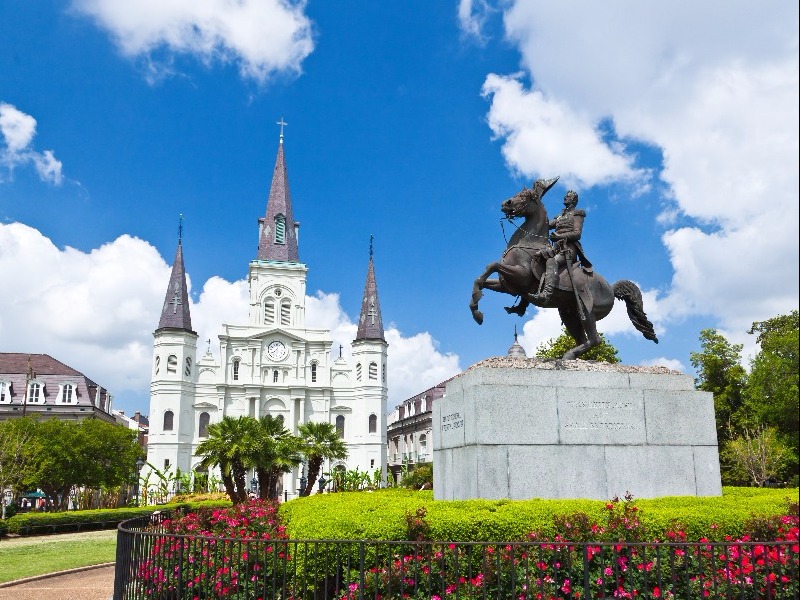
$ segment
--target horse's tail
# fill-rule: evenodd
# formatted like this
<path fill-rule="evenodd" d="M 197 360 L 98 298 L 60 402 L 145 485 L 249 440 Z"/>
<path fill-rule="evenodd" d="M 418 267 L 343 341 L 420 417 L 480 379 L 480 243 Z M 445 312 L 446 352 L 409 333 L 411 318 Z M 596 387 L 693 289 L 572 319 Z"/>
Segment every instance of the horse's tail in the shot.
<path fill-rule="evenodd" d="M 658 340 L 652 324 L 648 319 L 643 307 L 643 301 L 641 292 L 636 284 L 628 280 L 620 280 L 612 285 L 613 293 L 616 298 L 624 301 L 626 305 L 628 315 L 635 328 L 642 333 L 645 338 L 658 343 Z"/>

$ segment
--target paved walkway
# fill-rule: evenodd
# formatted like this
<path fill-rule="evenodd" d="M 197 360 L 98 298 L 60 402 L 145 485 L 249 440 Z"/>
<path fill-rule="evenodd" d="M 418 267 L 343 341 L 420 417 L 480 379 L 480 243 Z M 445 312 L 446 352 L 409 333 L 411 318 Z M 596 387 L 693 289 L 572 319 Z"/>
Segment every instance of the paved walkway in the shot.
<path fill-rule="evenodd" d="M 0 589 L 0 600 L 109 600 L 113 594 L 114 572 L 114 564 L 60 575 L 46 576 L 42 578 L 12 585 Z"/>

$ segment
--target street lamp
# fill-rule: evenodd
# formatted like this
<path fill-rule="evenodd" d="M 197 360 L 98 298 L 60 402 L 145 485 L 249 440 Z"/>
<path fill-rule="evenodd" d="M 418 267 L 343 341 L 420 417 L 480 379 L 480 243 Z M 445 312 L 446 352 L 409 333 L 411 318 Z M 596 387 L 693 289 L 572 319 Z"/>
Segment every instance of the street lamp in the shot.
<path fill-rule="evenodd" d="M 325 474 L 321 475 L 318 481 L 319 489 L 319 493 L 323 493 L 325 485 L 325 484 L 329 482 L 324 478 L 324 475 Z"/>
<path fill-rule="evenodd" d="M 141 458 L 139 458 L 136 463 L 136 480 L 134 486 L 134 494 L 136 501 L 138 507 L 140 503 L 140 488 L 139 490 L 140 482 L 140 474 L 142 467 L 147 463 Z"/>
<path fill-rule="evenodd" d="M 251 493 L 256 494 L 257 492 L 258 486 L 258 482 L 254 476 L 251 480 L 250 485 Z"/>
<path fill-rule="evenodd" d="M 308 482 L 307 478 L 305 474 L 305 463 L 302 463 L 301 470 L 301 476 L 299 481 L 300 485 L 299 496 L 304 496 L 306 487 Z"/>

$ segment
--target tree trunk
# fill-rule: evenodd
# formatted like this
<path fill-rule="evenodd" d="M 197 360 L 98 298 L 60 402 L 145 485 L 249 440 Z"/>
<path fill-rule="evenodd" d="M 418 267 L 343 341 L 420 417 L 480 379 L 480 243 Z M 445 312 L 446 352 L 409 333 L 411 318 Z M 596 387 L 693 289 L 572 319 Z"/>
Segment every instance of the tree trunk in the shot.
<path fill-rule="evenodd" d="M 308 481 L 304 492 L 304 496 L 309 496 L 313 490 L 313 487 L 317 480 L 320 472 L 323 460 L 322 457 L 314 457 L 309 459 L 308 466 Z"/>

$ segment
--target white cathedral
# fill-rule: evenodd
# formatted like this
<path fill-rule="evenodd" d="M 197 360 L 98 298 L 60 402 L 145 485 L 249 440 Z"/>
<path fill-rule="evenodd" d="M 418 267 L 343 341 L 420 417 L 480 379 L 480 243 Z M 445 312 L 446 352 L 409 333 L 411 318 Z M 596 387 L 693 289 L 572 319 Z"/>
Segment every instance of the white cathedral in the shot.
<path fill-rule="evenodd" d="M 154 333 L 149 435 L 147 462 L 159 469 L 197 474 L 201 458 L 194 454 L 199 443 L 206 439 L 209 424 L 218 422 L 225 416 L 251 416 L 257 418 L 269 414 L 283 419 L 288 429 L 296 434 L 298 425 L 310 421 L 333 423 L 349 449 L 347 459 L 322 466 L 324 471 L 356 468 L 371 473 L 378 468 L 386 478 L 387 345 L 384 335 L 371 250 L 359 322 L 350 360 L 332 354 L 332 337 L 329 330 L 306 328 L 305 309 L 307 266 L 299 260 L 297 233 L 300 224 L 294 221 L 281 135 L 265 216 L 259 219 L 259 240 L 257 257 L 249 263 L 249 313 L 247 322 L 237 325 L 223 324 L 223 334 L 219 336 L 219 356 L 214 356 L 209 350 L 197 360 L 197 335 L 192 328 L 182 249 L 180 238 L 158 327 Z M 282 497 L 296 496 L 303 474 L 302 465 L 284 476 Z"/>

